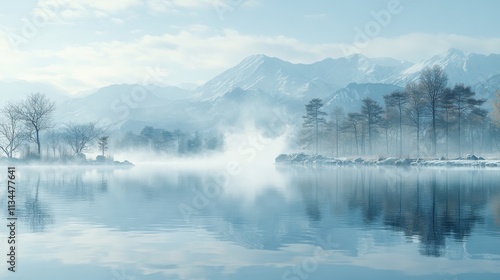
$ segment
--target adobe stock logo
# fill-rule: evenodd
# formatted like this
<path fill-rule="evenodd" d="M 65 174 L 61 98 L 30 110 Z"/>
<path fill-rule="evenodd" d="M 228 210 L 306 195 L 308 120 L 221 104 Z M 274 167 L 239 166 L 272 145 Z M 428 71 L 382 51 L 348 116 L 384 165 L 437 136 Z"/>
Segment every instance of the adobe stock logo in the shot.
<path fill-rule="evenodd" d="M 361 52 L 361 50 L 369 46 L 371 40 L 379 36 L 383 29 L 390 25 L 395 15 L 399 15 L 403 12 L 404 8 L 400 0 L 391 0 L 387 3 L 386 8 L 378 11 L 372 10 L 370 13 L 372 19 L 365 24 L 365 25 L 361 27 L 357 26 L 354 29 L 354 36 L 352 44 L 347 46 L 343 45 L 341 47 L 342 51 L 345 56 Z M 406 0 L 411 1 L 413 0 Z"/>
<path fill-rule="evenodd" d="M 43 29 L 50 23 L 62 22 L 60 17 L 60 12 L 61 4 L 56 0 L 48 0 L 43 7 L 36 7 L 32 12 L 30 16 L 23 17 L 21 20 L 23 23 L 18 33 L 2 26 L 2 29 L 6 30 L 8 38 L 14 50 L 19 50 L 21 46 L 27 44 L 39 34 L 42 29 Z"/>

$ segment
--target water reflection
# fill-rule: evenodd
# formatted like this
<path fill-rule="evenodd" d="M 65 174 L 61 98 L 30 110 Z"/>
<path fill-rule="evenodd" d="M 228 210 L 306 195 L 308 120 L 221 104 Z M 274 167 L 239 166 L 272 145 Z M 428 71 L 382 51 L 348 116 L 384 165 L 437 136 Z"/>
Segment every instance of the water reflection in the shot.
<path fill-rule="evenodd" d="M 424 255 L 437 257 L 442 256 L 446 243 L 446 239 L 449 235 L 457 241 L 463 241 L 469 236 L 476 225 L 484 222 L 482 215 L 488 202 L 499 192 L 496 182 L 498 178 L 496 171 L 423 169 L 425 170 L 396 168 L 392 169 L 369 168 L 361 170 L 354 168 L 333 169 L 314 172 L 312 178 L 304 179 L 300 169 L 297 173 L 283 170 L 292 174 L 290 183 L 296 182 L 300 187 L 306 213 L 311 221 L 318 221 L 321 217 L 321 211 L 318 204 L 318 187 L 325 203 L 335 209 L 333 215 L 346 215 L 344 211 L 339 211 L 339 207 L 346 208 L 350 221 L 354 223 L 357 219 L 355 213 L 359 212 L 364 227 L 376 227 L 378 223 L 392 230 L 402 232 L 408 239 L 417 236 L 421 244 L 420 253 Z M 339 197 L 346 205 L 339 206 Z M 337 186 L 332 187 L 332 178 Z M 340 183 L 341 193 L 337 192 Z M 332 194 L 332 188 L 336 193 Z"/>
<path fill-rule="evenodd" d="M 500 265 L 500 247 L 486 242 L 500 236 L 500 189 L 496 184 L 500 176 L 498 170 L 460 169 L 437 169 L 357 167 L 327 168 L 279 167 L 265 175 L 268 179 L 257 184 L 244 175 L 231 178 L 230 184 L 223 186 L 220 195 L 202 198 L 205 186 L 213 180 L 214 170 L 180 170 L 165 168 L 139 168 L 131 170 L 97 170 L 61 168 L 55 169 L 24 169 L 20 178 L 25 190 L 20 194 L 19 201 L 24 201 L 21 217 L 30 231 L 37 234 L 24 238 L 37 244 L 44 238 L 57 236 L 54 242 L 64 241 L 64 246 L 49 243 L 39 253 L 25 252 L 25 257 L 67 263 L 115 267 L 125 264 L 131 265 L 138 274 L 157 273 L 183 279 L 201 275 L 205 278 L 220 279 L 229 272 L 237 274 L 249 267 L 258 270 L 273 268 L 280 278 L 280 271 L 301 261 L 298 256 L 307 257 L 317 247 L 327 250 L 336 259 L 324 261 L 325 266 L 334 267 L 340 264 L 383 270 L 396 270 L 405 268 L 390 268 L 376 261 L 386 249 L 409 263 L 415 263 L 411 270 L 418 272 L 415 254 L 428 259 L 466 260 L 471 257 L 484 261 L 489 256 L 488 268 Z M 205 275 L 207 267 L 227 267 L 212 277 Z M 181 204 L 192 208 L 189 219 L 179 210 Z M 82 257 L 69 258 L 68 251 Z M 326 238 L 331 242 L 320 242 Z M 140 258 L 136 262 L 132 256 Z"/>
<path fill-rule="evenodd" d="M 40 180 L 40 174 L 38 174 L 35 184 L 34 190 L 35 194 L 28 192 L 24 201 L 24 207 L 18 211 L 18 215 L 23 222 L 29 225 L 30 229 L 34 232 L 38 232 L 43 231 L 48 224 L 52 224 L 54 221 L 52 216 L 49 212 L 47 204 L 43 200 L 39 198 Z"/>

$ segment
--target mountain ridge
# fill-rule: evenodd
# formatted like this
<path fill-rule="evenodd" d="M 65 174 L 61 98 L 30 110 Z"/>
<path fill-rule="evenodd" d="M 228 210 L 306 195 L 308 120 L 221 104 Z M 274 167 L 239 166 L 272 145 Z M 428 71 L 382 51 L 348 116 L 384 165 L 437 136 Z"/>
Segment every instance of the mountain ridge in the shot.
<path fill-rule="evenodd" d="M 262 54 L 249 56 L 236 65 L 219 74 L 201 86 L 185 89 L 174 86 L 164 86 L 129 84 L 115 84 L 88 91 L 84 94 L 73 98 L 66 97 L 59 101 L 57 117 L 69 121 L 86 121 L 104 119 L 118 129 L 128 122 L 143 123 L 155 123 L 162 126 L 169 127 L 174 125 L 199 129 L 205 126 L 215 126 L 219 123 L 242 124 L 241 115 L 249 116 L 260 111 L 249 110 L 244 106 L 256 106 L 267 112 L 263 115 L 272 115 L 272 107 L 285 108 L 290 115 L 302 112 L 304 104 L 313 98 L 323 98 L 327 111 L 338 105 L 344 106 L 346 112 L 358 109 L 361 99 L 368 96 L 383 103 L 383 96 L 395 90 L 402 90 L 407 82 L 417 80 L 421 70 L 437 64 L 443 66 L 449 77 L 449 85 L 459 82 L 473 87 L 480 97 L 490 99 L 500 87 L 500 54 L 485 55 L 466 52 L 456 49 L 451 49 L 416 63 L 390 58 L 370 58 L 360 54 L 337 58 L 326 58 L 313 63 L 295 63 Z M 0 83 L 0 88 L 5 96 L 9 89 Z M 34 89 L 38 84 L 26 82 L 30 86 L 24 87 Z"/>

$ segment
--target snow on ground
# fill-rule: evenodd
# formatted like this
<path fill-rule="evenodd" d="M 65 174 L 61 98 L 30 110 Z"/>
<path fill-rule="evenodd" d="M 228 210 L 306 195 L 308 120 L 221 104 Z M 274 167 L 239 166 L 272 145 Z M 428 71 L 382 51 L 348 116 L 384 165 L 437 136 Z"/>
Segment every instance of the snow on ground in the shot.
<path fill-rule="evenodd" d="M 452 167 L 500 167 L 500 159 L 486 159 L 472 155 L 468 155 L 464 158 L 450 159 L 446 159 L 442 158 L 438 159 L 424 159 L 420 158 L 416 159 L 390 157 L 386 158 L 372 159 L 355 158 L 355 159 L 338 158 L 328 157 L 320 155 L 309 155 L 302 153 L 297 154 L 280 154 L 275 160 L 275 164 L 284 164 L 307 165 L 315 166 L 316 165 L 368 165 L 391 166 L 429 166 Z"/>

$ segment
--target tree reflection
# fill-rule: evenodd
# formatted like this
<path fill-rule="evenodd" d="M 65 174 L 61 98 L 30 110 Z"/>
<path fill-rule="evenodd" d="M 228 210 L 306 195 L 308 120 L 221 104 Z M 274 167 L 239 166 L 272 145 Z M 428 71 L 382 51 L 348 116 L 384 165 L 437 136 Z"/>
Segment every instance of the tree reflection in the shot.
<path fill-rule="evenodd" d="M 321 197 L 323 204 L 331 204 L 334 215 L 349 215 L 354 222 L 356 216 L 360 217 L 364 225 L 368 227 L 376 226 L 381 222 L 386 228 L 403 233 L 409 240 L 418 238 L 420 244 L 419 252 L 424 256 L 439 257 L 443 255 L 447 239 L 451 238 L 458 242 L 466 242 L 476 224 L 483 222 L 483 210 L 490 198 L 500 192 L 497 188 L 492 187 L 496 182 L 491 178 L 483 178 L 487 173 L 470 170 L 464 171 L 453 169 L 423 169 L 375 168 L 339 168 L 327 170 L 323 174 L 315 170 L 310 172 L 316 172 L 315 177 L 300 175 L 293 184 L 299 185 L 307 219 L 316 222 L 322 219 L 330 219 L 321 215 L 321 206 L 315 197 Z M 340 207 L 338 199 L 342 195 L 348 198 L 340 202 L 345 205 Z M 325 198 L 329 192 L 335 193 L 335 197 Z M 499 209 L 498 202 L 493 204 L 494 209 Z M 342 211 L 344 207 L 348 210 L 348 214 Z M 329 225 L 317 225 L 322 228 Z M 498 212 L 495 216 L 498 222 Z"/>
<path fill-rule="evenodd" d="M 321 220 L 321 211 L 319 207 L 318 198 L 318 190 L 319 186 L 318 181 L 318 175 L 315 171 L 314 178 L 308 178 L 300 183 L 300 189 L 303 201 L 304 201 L 306 213 L 308 217 L 311 221 L 316 222 Z"/>
<path fill-rule="evenodd" d="M 416 170 L 416 176 L 406 177 L 403 181 L 401 174 L 394 187 L 388 189 L 386 181 L 384 189 L 379 187 L 374 191 L 385 194 L 381 196 L 373 195 L 374 189 L 367 193 L 364 205 L 358 205 L 363 209 L 369 209 L 372 204 L 378 205 L 378 209 L 382 209 L 383 221 L 385 225 L 394 230 L 403 232 L 407 237 L 418 236 L 421 244 L 420 253 L 427 256 L 441 257 L 445 246 L 447 235 L 462 243 L 471 233 L 475 225 L 483 220 L 480 213 L 486 204 L 489 195 L 484 190 L 483 181 L 471 181 L 461 176 L 456 176 L 450 181 L 448 171 L 442 172 L 435 170 L 426 171 L 427 179 L 424 183 L 423 194 L 420 180 L 421 174 Z M 366 223 L 366 214 L 362 215 Z"/>
<path fill-rule="evenodd" d="M 38 174 L 35 186 L 35 193 L 33 197 L 30 193 L 27 197 L 24 203 L 24 207 L 21 211 L 21 216 L 24 221 L 28 224 L 33 232 L 39 232 L 44 231 L 46 225 L 54 223 L 53 217 L 48 213 L 48 208 L 46 204 L 39 199 L 40 178 L 40 174 Z"/>

